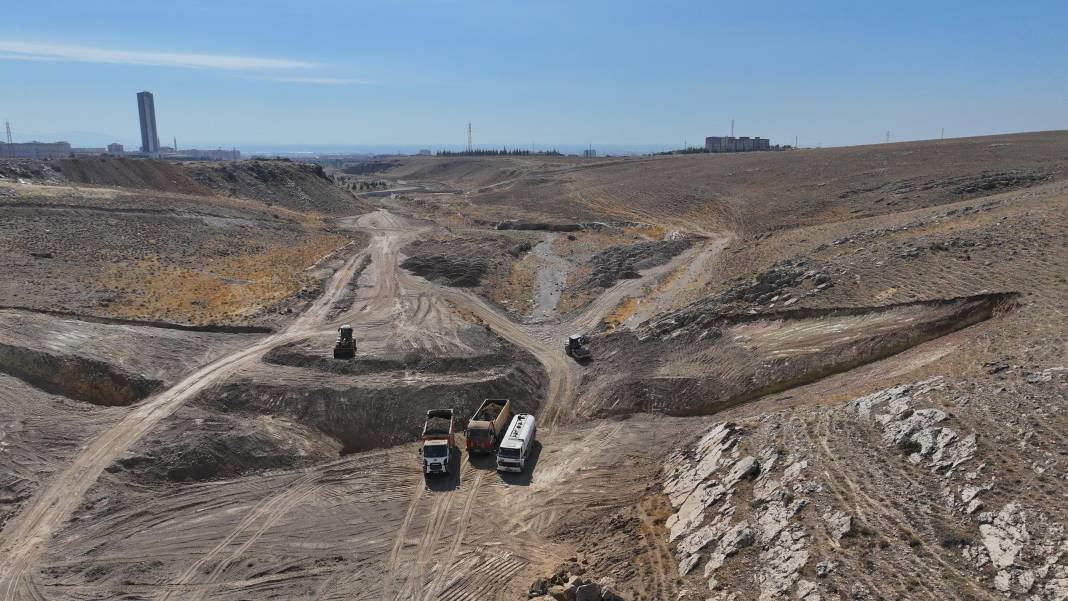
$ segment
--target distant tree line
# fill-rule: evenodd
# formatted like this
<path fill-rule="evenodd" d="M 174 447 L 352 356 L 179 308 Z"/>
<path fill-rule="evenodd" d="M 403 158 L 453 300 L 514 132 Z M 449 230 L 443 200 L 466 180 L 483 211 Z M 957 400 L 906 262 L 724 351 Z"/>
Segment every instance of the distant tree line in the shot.
<path fill-rule="evenodd" d="M 688 147 L 686 148 L 660 152 L 654 153 L 658 155 L 691 154 L 699 154 L 709 152 L 703 147 Z"/>
<path fill-rule="evenodd" d="M 695 154 L 713 153 L 704 147 L 688 147 L 682 149 L 672 150 L 654 153 L 656 155 Z M 791 150 L 794 148 L 789 145 L 774 145 L 767 149 L 773 151 L 786 150 Z M 735 154 L 743 151 L 735 151 L 731 154 Z M 745 152 L 756 152 L 754 151 L 744 151 Z"/>
<path fill-rule="evenodd" d="M 534 152 L 529 150 L 519 149 L 511 149 L 503 148 L 501 149 L 479 149 L 459 151 L 439 150 L 435 155 L 443 157 L 480 156 L 528 156 L 532 155 L 539 156 L 562 156 L 560 152 L 555 149 Z"/>

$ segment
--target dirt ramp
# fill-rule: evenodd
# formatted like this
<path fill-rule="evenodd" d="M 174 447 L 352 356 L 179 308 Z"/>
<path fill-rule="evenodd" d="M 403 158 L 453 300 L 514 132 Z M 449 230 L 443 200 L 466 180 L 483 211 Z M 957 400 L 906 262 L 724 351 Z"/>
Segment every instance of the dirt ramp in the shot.
<path fill-rule="evenodd" d="M 596 373 L 587 376 L 588 391 L 580 405 L 582 413 L 594 415 L 650 411 L 682 416 L 708 414 L 870 363 L 983 321 L 1011 307 L 1012 294 L 984 294 L 965 298 L 912 303 L 884 307 L 829 310 L 810 309 L 762 315 L 707 315 L 682 322 L 665 319 L 636 330 L 605 336 L 605 350 L 598 354 L 608 358 L 596 366 Z"/>
<path fill-rule="evenodd" d="M 129 373 L 105 362 L 72 355 L 60 356 L 22 347 L 0 344 L 0 371 L 17 378 L 41 390 L 98 405 L 113 406 L 132 405 L 162 388 L 162 382 Z"/>

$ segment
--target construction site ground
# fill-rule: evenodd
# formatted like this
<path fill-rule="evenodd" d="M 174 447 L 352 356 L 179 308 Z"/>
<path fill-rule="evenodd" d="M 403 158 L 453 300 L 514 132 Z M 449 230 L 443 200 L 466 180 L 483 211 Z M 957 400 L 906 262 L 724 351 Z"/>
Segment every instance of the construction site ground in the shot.
<path fill-rule="evenodd" d="M 560 157 L 472 158 L 409 157 L 354 164 L 336 174 L 294 163 L 266 162 L 160 167 L 146 161 L 0 164 L 0 257 L 7 270 L 0 297 L 0 599 L 523 599 L 532 583 L 562 570 L 605 579 L 626 599 L 1067 599 L 1065 524 L 1068 266 L 1068 133 L 1047 133 L 792 152 L 587 159 Z M 499 475 L 491 459 L 458 451 L 448 477 L 423 478 L 416 443 L 428 408 L 450 407 L 467 417 L 486 397 L 510 397 L 515 410 L 538 415 L 538 437 L 526 472 Z M 900 391 L 872 397 L 900 408 L 896 420 L 937 408 L 956 442 L 975 433 L 973 454 L 947 474 L 925 447 L 896 441 L 853 400 L 901 385 L 911 386 L 907 411 Z M 693 514 L 677 479 L 713 447 L 694 445 L 724 425 L 726 452 L 760 459 L 723 501 Z M 702 518 L 709 524 L 752 524 L 756 535 L 694 544 Z M 337 326 L 351 323 L 358 349 L 353 361 L 330 358 Z M 577 332 L 592 337 L 593 359 L 580 364 L 563 354 L 564 339 Z M 853 520 L 846 536 L 827 526 L 840 512 Z M 1009 560 L 982 548 L 1020 548 Z M 731 482 L 731 463 L 723 463 L 716 481 Z"/>

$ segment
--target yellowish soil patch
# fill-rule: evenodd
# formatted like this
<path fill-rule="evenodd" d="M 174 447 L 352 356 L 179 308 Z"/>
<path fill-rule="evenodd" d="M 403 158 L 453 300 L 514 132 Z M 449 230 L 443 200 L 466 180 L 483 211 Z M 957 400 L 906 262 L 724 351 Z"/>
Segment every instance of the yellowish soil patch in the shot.
<path fill-rule="evenodd" d="M 158 257 L 110 266 L 100 285 L 119 292 L 120 296 L 109 308 L 110 313 L 129 318 L 175 321 L 198 324 L 223 322 L 250 315 L 263 308 L 279 302 L 295 294 L 311 281 L 305 270 L 324 256 L 348 243 L 348 239 L 341 236 L 321 234 L 296 245 L 271 247 L 260 253 L 246 256 L 208 258 L 202 268 L 196 269 L 164 263 Z"/>
<path fill-rule="evenodd" d="M 608 331 L 612 331 L 624 323 L 631 316 L 638 310 L 638 299 L 628 296 L 621 301 L 610 314 L 605 317 L 603 321 Z"/>
<path fill-rule="evenodd" d="M 534 297 L 537 268 L 537 258 L 530 253 L 526 253 L 520 260 L 513 263 L 508 279 L 500 283 L 489 281 L 483 282 L 483 287 L 493 301 L 522 315 L 528 314 L 532 308 L 532 301 Z"/>

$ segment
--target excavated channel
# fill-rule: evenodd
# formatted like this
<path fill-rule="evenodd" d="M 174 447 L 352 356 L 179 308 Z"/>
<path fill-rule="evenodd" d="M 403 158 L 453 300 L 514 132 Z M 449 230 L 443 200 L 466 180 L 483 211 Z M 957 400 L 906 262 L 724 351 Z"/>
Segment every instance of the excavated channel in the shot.
<path fill-rule="evenodd" d="M 34 387 L 49 393 L 61 395 L 96 405 L 111 406 L 124 406 L 133 404 L 149 396 L 162 388 L 163 382 L 124 372 L 112 365 L 97 360 L 71 355 L 61 356 L 17 346 L 0 343 L 0 371 L 21 380 Z"/>
<path fill-rule="evenodd" d="M 516 412 L 535 412 L 541 403 L 548 377 L 534 358 L 519 349 L 509 348 L 504 353 L 470 358 L 442 358 L 411 362 L 405 359 L 373 359 L 342 361 L 302 354 L 298 346 L 290 345 L 277 348 L 264 359 L 273 367 L 212 387 L 164 421 L 157 430 L 107 470 L 146 483 L 165 481 L 197 481 L 227 478 L 269 469 L 293 468 L 330 460 L 347 454 L 417 441 L 428 409 L 451 408 L 456 411 L 458 432 L 484 398 L 510 398 Z"/>

